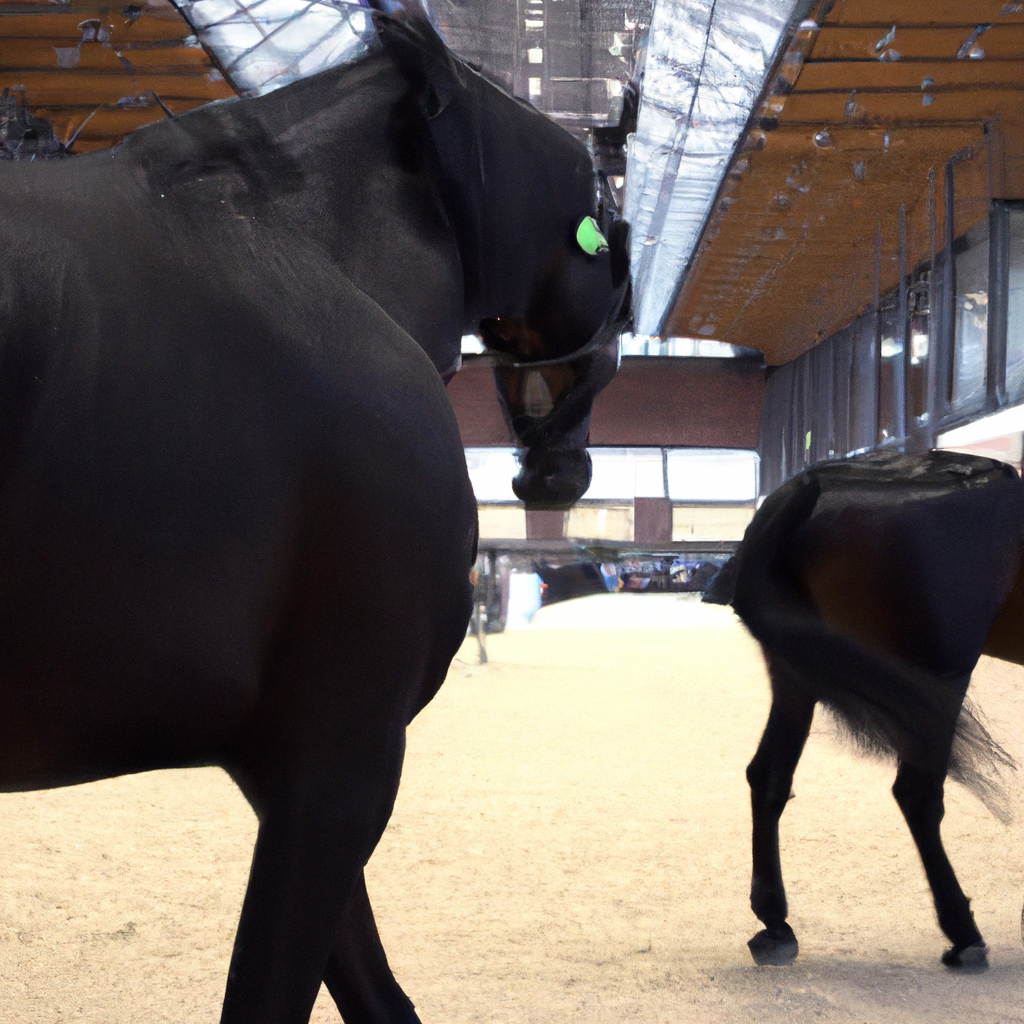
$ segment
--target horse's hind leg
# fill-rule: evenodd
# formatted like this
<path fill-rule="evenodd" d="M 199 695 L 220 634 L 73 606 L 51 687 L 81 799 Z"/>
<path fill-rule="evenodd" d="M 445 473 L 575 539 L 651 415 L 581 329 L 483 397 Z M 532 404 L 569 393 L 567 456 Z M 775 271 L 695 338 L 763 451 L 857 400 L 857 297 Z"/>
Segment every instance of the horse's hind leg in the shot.
<path fill-rule="evenodd" d="M 773 700 L 767 725 L 756 753 L 746 771 L 751 790 L 753 825 L 753 871 L 751 891 L 751 908 L 766 927 L 747 943 L 757 964 L 782 965 L 792 963 L 798 952 L 797 939 L 786 919 L 788 911 L 779 852 L 779 821 L 791 794 L 793 776 L 811 726 L 815 702 L 788 681 L 788 676 L 780 664 L 770 664 L 773 689 Z"/>
<path fill-rule="evenodd" d="M 324 975 L 324 981 L 346 1024 L 376 1024 L 381 1021 L 397 1024 L 420 1024 L 413 1005 L 393 976 L 378 934 L 366 889 L 364 877 L 362 872 L 347 906 L 340 931 L 329 958 Z"/>
<path fill-rule="evenodd" d="M 924 769 L 902 762 L 899 767 L 893 789 L 894 796 L 906 820 L 921 857 L 932 892 L 940 926 L 953 945 L 941 958 L 947 966 L 977 966 L 986 963 L 987 949 L 973 919 L 968 900 L 961 888 L 942 844 L 940 833 L 940 824 L 944 814 L 943 792 L 945 769 Z"/>

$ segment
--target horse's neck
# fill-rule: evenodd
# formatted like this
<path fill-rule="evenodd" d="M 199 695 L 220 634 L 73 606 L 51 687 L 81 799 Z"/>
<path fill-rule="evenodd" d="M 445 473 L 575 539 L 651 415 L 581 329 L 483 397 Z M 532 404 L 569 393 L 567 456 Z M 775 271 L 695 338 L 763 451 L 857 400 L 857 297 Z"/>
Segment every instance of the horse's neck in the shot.
<path fill-rule="evenodd" d="M 457 246 L 430 178 L 402 164 L 393 113 L 408 86 L 387 59 L 371 59 L 361 65 L 328 74 L 319 84 L 313 80 L 267 108 L 267 126 L 302 166 L 306 184 L 293 203 L 303 230 L 322 245 L 350 280 L 378 303 L 423 349 L 441 374 L 451 369 L 457 361 L 465 320 L 461 266 Z"/>
<path fill-rule="evenodd" d="M 371 123 L 382 118 L 404 88 L 401 78 L 389 60 L 376 54 L 354 64 L 334 68 L 295 82 L 282 89 L 253 100 L 242 100 L 241 104 L 250 104 L 271 131 L 282 140 L 297 136 L 328 132 L 334 135 L 364 130 L 354 114 L 362 111 L 364 121 Z M 348 123 L 338 123 L 338 111 L 343 111 Z"/>

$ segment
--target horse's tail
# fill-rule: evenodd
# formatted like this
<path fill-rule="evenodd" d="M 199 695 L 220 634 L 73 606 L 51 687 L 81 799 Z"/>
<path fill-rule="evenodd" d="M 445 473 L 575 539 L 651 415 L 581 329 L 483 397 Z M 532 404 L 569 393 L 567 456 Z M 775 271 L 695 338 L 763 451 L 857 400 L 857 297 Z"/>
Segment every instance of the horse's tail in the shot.
<path fill-rule="evenodd" d="M 793 532 L 809 519 L 821 489 L 814 470 L 802 474 L 768 498 L 752 521 L 726 577 L 721 590 L 732 589 L 732 606 L 765 652 L 770 664 L 779 669 L 779 684 L 799 686 L 807 696 L 831 709 L 842 728 L 861 748 L 914 764 L 929 765 L 943 763 L 950 745 L 950 722 L 956 722 L 948 768 L 949 775 L 969 788 L 1002 822 L 1009 819 L 1009 802 L 1000 778 L 1002 768 L 1016 768 L 1013 759 L 991 736 L 969 702 L 962 700 L 969 679 L 962 674 L 936 675 L 870 649 L 827 624 L 779 558 L 791 543 Z"/>
<path fill-rule="evenodd" d="M 784 539 L 789 533 L 808 519 L 820 495 L 820 485 L 815 473 L 804 472 L 774 492 L 765 500 L 747 528 L 739 548 L 709 582 L 702 599 L 706 603 L 732 605 L 738 598 L 737 612 L 756 638 L 757 633 L 748 616 L 756 620 L 758 604 L 756 597 L 751 601 L 745 600 L 744 591 L 751 588 L 743 586 L 737 599 L 737 586 L 743 582 L 763 579 Z"/>
<path fill-rule="evenodd" d="M 766 608 L 759 620 L 761 641 L 770 662 L 783 670 L 787 681 L 800 687 L 808 697 L 826 706 L 847 735 L 863 750 L 925 767 L 943 763 L 949 748 L 949 721 L 956 720 L 947 774 L 967 787 L 1004 823 L 1010 819 L 1008 796 L 1001 781 L 1002 769 L 1017 767 L 1012 757 L 992 738 L 970 701 L 965 700 L 956 712 L 968 681 L 963 675 L 937 676 L 883 655 L 834 630 L 812 611 L 800 617 Z"/>

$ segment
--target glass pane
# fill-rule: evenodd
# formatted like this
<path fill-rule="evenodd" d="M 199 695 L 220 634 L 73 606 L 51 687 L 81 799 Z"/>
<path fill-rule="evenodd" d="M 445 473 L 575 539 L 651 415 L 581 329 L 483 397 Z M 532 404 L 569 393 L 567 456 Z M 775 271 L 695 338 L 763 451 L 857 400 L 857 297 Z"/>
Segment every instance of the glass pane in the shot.
<path fill-rule="evenodd" d="M 662 451 L 661 447 L 646 450 L 641 449 L 635 450 L 634 465 L 634 474 L 635 484 L 634 493 L 636 497 L 651 497 L 662 498 L 666 497 L 665 486 L 665 471 Z"/>
<path fill-rule="evenodd" d="M 829 339 L 833 348 L 832 411 L 832 426 L 833 434 L 829 457 L 842 457 L 851 449 L 850 440 L 851 391 L 852 383 L 855 328 L 852 323 Z"/>
<path fill-rule="evenodd" d="M 875 343 L 875 314 L 871 312 L 861 316 L 854 324 L 854 371 L 851 383 L 851 402 L 849 452 L 865 450 L 873 446 L 876 439 L 879 359 Z"/>
<path fill-rule="evenodd" d="M 635 497 L 636 477 L 636 468 L 633 450 L 626 448 L 591 448 L 590 452 L 592 463 L 592 479 L 590 487 L 583 497 L 587 500 L 624 500 L 631 501 Z"/>
<path fill-rule="evenodd" d="M 880 364 L 878 398 L 878 443 L 903 436 L 901 411 L 903 400 L 903 373 L 904 333 L 900 324 L 895 294 L 886 297 L 879 312 Z"/>
<path fill-rule="evenodd" d="M 928 366 L 930 347 L 931 302 L 930 295 L 931 271 L 918 271 L 911 283 L 908 296 L 909 323 L 908 328 L 908 342 L 910 346 L 909 375 L 907 386 L 909 412 L 911 419 L 910 428 L 914 429 L 927 423 L 929 415 L 928 376 Z"/>
<path fill-rule="evenodd" d="M 213 51 L 235 88 L 249 94 L 262 94 L 327 68 L 354 61 L 366 54 L 375 37 L 371 12 L 358 4 L 341 0 L 176 0 L 176 6 L 193 28 L 201 43 Z"/>
<path fill-rule="evenodd" d="M 828 339 L 807 353 L 811 365 L 810 372 L 811 397 L 809 405 L 809 428 L 813 431 L 807 458 L 812 462 L 822 461 L 833 456 L 835 451 L 834 428 L 835 421 L 833 404 L 834 396 L 834 364 L 832 339 Z"/>
<path fill-rule="evenodd" d="M 592 485 L 582 497 L 586 500 L 617 501 L 632 501 L 634 497 L 665 497 L 663 460 L 661 448 L 627 448 L 602 447 L 588 449 L 592 463 Z"/>
<path fill-rule="evenodd" d="M 510 483 L 520 469 L 514 450 L 510 448 L 465 448 L 465 454 L 468 471 L 475 495 L 478 502 L 516 502 L 516 498 Z"/>
<path fill-rule="evenodd" d="M 669 449 L 667 457 L 669 496 L 674 501 L 752 501 L 757 497 L 759 459 L 756 452 L 737 449 Z"/>
<path fill-rule="evenodd" d="M 952 407 L 956 412 L 967 412 L 984 404 L 986 387 L 988 302 L 988 275 L 989 255 L 987 222 L 983 222 L 970 232 L 966 238 L 969 248 L 955 256 L 956 291 Z"/>
<path fill-rule="evenodd" d="M 1011 401 L 1017 401 L 1024 397 L 1024 209 L 1014 209 L 1010 211 L 1009 228 L 1009 256 L 1008 263 L 1009 273 L 1008 290 L 1006 380 L 1007 394 Z"/>
<path fill-rule="evenodd" d="M 793 404 L 792 399 L 793 363 L 770 368 L 767 376 L 762 414 L 759 444 L 762 472 L 761 483 L 764 493 L 769 493 L 784 483 L 789 475 L 788 437 L 792 428 Z"/>
<path fill-rule="evenodd" d="M 639 333 L 656 334 L 676 293 L 680 276 L 691 258 L 739 139 L 744 135 L 772 67 L 772 57 L 796 5 L 792 0 L 658 0 L 653 9 L 643 76 L 643 100 L 627 163 L 625 213 L 632 226 L 632 269 L 636 299 L 634 312 Z M 710 319 L 691 328 L 698 336 L 722 339 L 721 328 Z M 658 245 L 646 244 L 651 237 L 658 238 Z"/>

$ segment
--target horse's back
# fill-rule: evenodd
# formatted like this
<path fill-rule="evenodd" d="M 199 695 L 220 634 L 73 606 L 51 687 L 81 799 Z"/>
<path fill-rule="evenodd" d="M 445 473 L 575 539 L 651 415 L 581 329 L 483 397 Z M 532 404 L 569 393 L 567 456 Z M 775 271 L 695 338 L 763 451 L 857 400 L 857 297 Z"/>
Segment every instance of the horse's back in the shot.
<path fill-rule="evenodd" d="M 919 456 L 885 452 L 813 466 L 774 494 L 758 513 L 745 537 L 740 561 L 741 591 L 744 566 L 757 565 L 756 572 L 781 580 L 795 605 L 802 603 L 831 626 L 877 650 L 901 657 L 924 668 L 971 667 L 990 625 L 1011 589 L 1018 570 L 1024 523 L 1024 487 L 1014 471 L 1000 462 L 936 450 Z"/>

